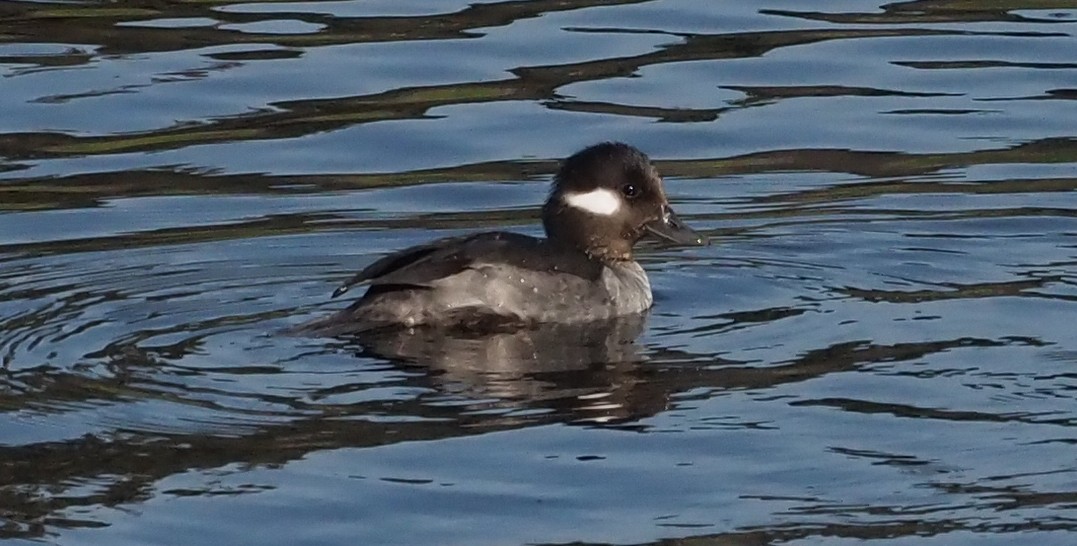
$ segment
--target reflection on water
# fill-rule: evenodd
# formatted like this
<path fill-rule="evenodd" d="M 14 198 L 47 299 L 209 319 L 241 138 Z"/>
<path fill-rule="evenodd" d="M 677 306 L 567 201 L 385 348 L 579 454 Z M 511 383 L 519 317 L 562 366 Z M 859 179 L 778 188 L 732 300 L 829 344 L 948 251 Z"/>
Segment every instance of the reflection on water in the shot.
<path fill-rule="evenodd" d="M 1074 394 L 1077 347 L 1071 324 L 1077 298 L 1077 65 L 1073 58 L 1077 2 L 751 2 L 627 1 L 399 2 L 0 2 L 0 537 L 53 543 L 586 544 L 773 544 L 823 542 L 1070 544 L 1077 519 Z M 537 211 L 559 158 L 591 142 L 629 140 L 654 157 L 679 212 L 719 243 L 704 249 L 640 249 L 657 297 L 650 317 L 570 329 L 556 327 L 472 338 L 417 331 L 361 338 L 278 335 L 340 305 L 327 297 L 337 281 L 388 252 L 437 237 L 493 228 L 538 233 Z"/>
<path fill-rule="evenodd" d="M 544 325 L 530 329 L 481 335 L 422 328 L 373 331 L 353 336 L 361 354 L 417 366 L 440 384 L 440 390 L 477 399 L 495 400 L 503 403 L 539 406 L 543 400 L 564 401 L 578 405 L 569 409 L 580 412 L 600 411 L 592 418 L 604 421 L 655 412 L 640 412 L 629 403 L 636 382 L 627 378 L 638 368 L 640 358 L 635 340 L 642 333 L 646 316 L 630 316 L 619 319 L 574 326 Z"/>

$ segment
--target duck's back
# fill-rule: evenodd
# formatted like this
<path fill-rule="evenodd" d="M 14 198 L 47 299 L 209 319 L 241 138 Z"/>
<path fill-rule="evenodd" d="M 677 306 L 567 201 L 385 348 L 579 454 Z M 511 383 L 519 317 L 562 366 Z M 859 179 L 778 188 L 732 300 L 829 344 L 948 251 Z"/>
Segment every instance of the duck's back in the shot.
<path fill-rule="evenodd" d="M 359 273 L 350 283 L 369 282 L 371 287 L 357 302 L 322 323 L 338 331 L 358 331 L 391 326 L 421 326 L 491 329 L 550 322 L 589 322 L 642 311 L 651 306 L 650 288 L 643 270 L 634 262 L 609 267 L 577 250 L 551 241 L 508 232 L 493 232 L 443 240 L 403 250 L 380 259 Z"/>

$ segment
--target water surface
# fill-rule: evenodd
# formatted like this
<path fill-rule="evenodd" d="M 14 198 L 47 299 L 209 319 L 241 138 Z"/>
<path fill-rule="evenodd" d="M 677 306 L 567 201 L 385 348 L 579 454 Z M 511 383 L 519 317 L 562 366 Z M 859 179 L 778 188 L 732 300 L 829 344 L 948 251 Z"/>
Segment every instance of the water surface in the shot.
<path fill-rule="evenodd" d="M 516 1 L 505 2 L 357 1 L 230 3 L 211 2 L 0 2 L 0 536 L 24 543 L 89 544 L 887 544 L 1073 544 L 1077 529 L 1077 170 L 1077 2 L 1067 0 L 862 2 Z M 347 304 L 327 297 L 345 277 L 392 249 L 482 228 L 540 233 L 536 215 L 559 159 L 588 144 L 610 139 L 634 143 L 655 159 L 681 217 L 713 238 L 710 248 L 640 248 L 657 296 L 650 316 L 598 329 L 381 344 L 277 334 Z"/>

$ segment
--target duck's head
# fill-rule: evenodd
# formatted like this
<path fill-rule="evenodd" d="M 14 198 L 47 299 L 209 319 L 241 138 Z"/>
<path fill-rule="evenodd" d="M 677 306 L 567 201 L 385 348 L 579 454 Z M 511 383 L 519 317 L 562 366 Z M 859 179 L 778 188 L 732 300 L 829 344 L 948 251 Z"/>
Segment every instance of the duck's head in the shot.
<path fill-rule="evenodd" d="M 661 179 L 647 156 L 634 147 L 621 143 L 610 142 L 590 146 L 565 159 L 554 180 L 552 191 L 542 210 L 543 224 L 548 237 L 553 240 L 569 244 L 603 261 L 632 260 L 632 246 L 648 234 L 675 244 L 707 245 L 706 238 L 682 223 L 672 210 L 666 197 Z"/>

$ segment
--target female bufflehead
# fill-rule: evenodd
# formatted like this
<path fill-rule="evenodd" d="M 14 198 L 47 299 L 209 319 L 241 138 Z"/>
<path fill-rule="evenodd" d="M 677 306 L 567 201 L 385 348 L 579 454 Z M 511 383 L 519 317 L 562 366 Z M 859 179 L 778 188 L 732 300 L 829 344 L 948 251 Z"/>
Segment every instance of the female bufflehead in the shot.
<path fill-rule="evenodd" d="M 649 278 L 632 256 L 633 245 L 648 233 L 674 243 L 704 245 L 707 239 L 681 223 L 668 204 L 659 175 L 645 154 L 627 143 L 602 143 L 587 148 L 566 159 L 555 177 L 552 190 L 541 212 L 546 239 L 508 232 L 490 232 L 447 238 L 395 252 L 372 263 L 333 292 L 336 298 L 358 283 L 370 283 L 367 292 L 347 309 L 307 325 L 306 331 L 359 332 L 385 328 L 408 328 L 421 326 L 470 330 L 504 330 L 546 323 L 582 323 L 641 313 L 653 304 Z"/>

